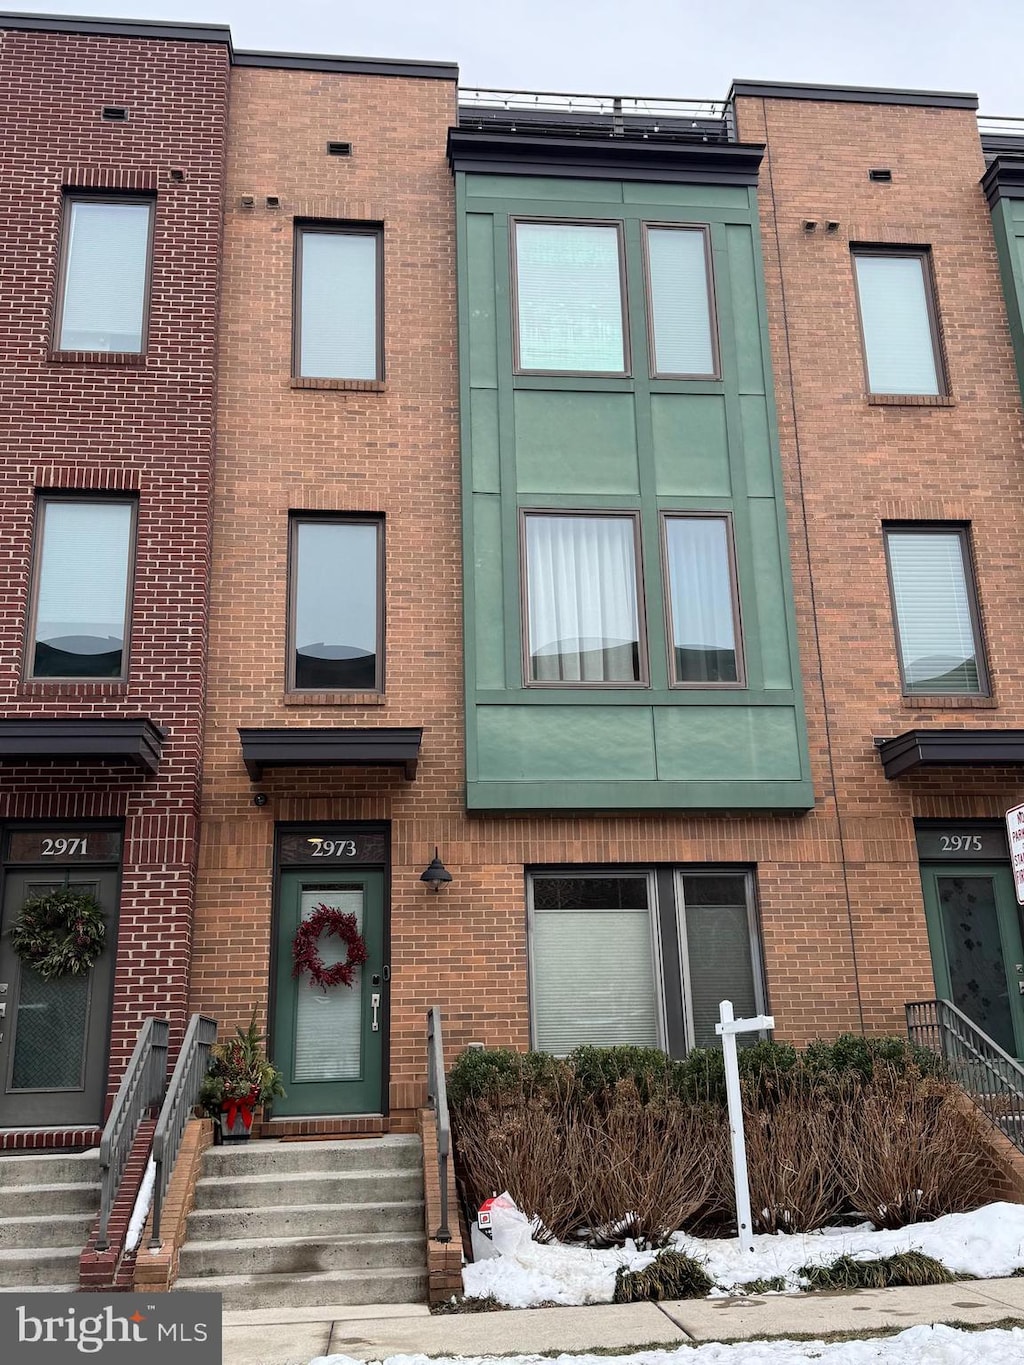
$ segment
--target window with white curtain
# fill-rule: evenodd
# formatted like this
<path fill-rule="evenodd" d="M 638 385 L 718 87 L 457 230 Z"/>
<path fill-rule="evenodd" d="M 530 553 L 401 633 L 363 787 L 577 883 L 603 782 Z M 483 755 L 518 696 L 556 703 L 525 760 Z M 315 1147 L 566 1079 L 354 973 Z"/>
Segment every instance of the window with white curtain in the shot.
<path fill-rule="evenodd" d="M 126 198 L 112 199 L 68 196 L 65 201 L 63 255 L 57 314 L 56 349 L 74 351 L 139 353 L 144 352 L 153 201 Z"/>
<path fill-rule="evenodd" d="M 738 639 L 738 616 L 732 560 L 729 518 L 722 516 L 665 515 L 664 522 L 671 632 L 670 647 L 673 682 L 677 685 L 696 686 L 741 685 L 744 678 Z"/>
<path fill-rule="evenodd" d="M 988 693 L 965 529 L 957 526 L 887 527 L 885 537 L 903 687 L 904 693 L 978 695 Z"/>
<path fill-rule="evenodd" d="M 533 1046 L 561 1056 L 580 1046 L 652 1045 L 682 1056 L 691 1047 L 721 1046 L 714 1029 L 721 999 L 732 1000 L 736 1017 L 752 1017 L 764 1012 L 766 1003 L 752 873 L 728 869 L 622 869 L 589 867 L 565 871 L 531 873 L 527 881 L 530 933 L 531 1005 Z"/>
<path fill-rule="evenodd" d="M 555 684 L 635 684 L 644 681 L 645 667 L 639 624 L 637 549 L 637 518 L 632 515 L 529 513 L 524 516 L 524 545 L 526 572 L 527 682 Z"/>
<path fill-rule="evenodd" d="M 116 679 L 125 676 L 127 661 L 126 641 L 134 514 L 133 502 L 48 498 L 39 500 L 34 604 L 28 654 L 30 678 Z"/>
<path fill-rule="evenodd" d="M 516 367 L 519 371 L 625 374 L 628 368 L 625 338 L 621 232 L 617 224 L 516 221 L 514 225 L 514 272 Z"/>
<path fill-rule="evenodd" d="M 708 255 L 708 234 L 702 227 L 658 226 L 645 227 L 649 318 L 653 374 L 668 377 L 713 377 L 717 370 L 714 346 Z"/>
<path fill-rule="evenodd" d="M 297 377 L 361 380 L 382 379 L 380 298 L 381 290 L 381 232 L 374 228 L 299 227 L 296 234 L 296 310 L 294 372 Z"/>
<path fill-rule="evenodd" d="M 869 391 L 881 395 L 938 395 L 945 392 L 937 335 L 928 253 L 921 251 L 884 252 L 877 250 L 856 250 L 853 255 Z"/>

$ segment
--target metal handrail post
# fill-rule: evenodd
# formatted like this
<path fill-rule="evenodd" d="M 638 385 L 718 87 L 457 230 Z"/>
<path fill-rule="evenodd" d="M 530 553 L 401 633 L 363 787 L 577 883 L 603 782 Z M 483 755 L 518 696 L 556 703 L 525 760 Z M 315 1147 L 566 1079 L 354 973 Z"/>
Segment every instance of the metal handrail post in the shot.
<path fill-rule="evenodd" d="M 166 1077 L 169 1025 L 168 1020 L 148 1017 L 141 1027 L 129 1062 L 121 1081 L 102 1135 L 100 1146 L 101 1204 L 96 1250 L 107 1250 L 109 1220 L 136 1134 L 147 1111 L 160 1102 Z"/>
<path fill-rule="evenodd" d="M 172 1171 L 180 1149 L 188 1117 L 196 1104 L 207 1067 L 210 1051 L 217 1035 L 217 1021 L 195 1013 L 190 1020 L 158 1118 L 154 1136 L 152 1153 L 155 1167 L 152 1228 L 150 1246 L 154 1248 L 161 1246 L 160 1227 L 163 1203 Z"/>
<path fill-rule="evenodd" d="M 448 1162 L 450 1154 L 450 1118 L 447 1100 L 442 1031 L 440 1010 L 437 1005 L 428 1009 L 427 1022 L 428 1062 L 428 1099 L 435 1111 L 437 1132 L 438 1171 L 440 1188 L 441 1222 L 434 1236 L 435 1241 L 446 1243 L 452 1240 L 449 1224 L 448 1191 Z"/>

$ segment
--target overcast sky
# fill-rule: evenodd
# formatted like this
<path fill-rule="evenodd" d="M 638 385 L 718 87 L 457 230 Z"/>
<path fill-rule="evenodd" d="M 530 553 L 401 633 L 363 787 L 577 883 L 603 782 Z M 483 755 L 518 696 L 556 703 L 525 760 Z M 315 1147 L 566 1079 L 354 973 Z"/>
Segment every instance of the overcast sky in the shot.
<path fill-rule="evenodd" d="M 236 48 L 457 61 L 463 86 L 673 97 L 723 98 L 733 77 L 977 92 L 986 115 L 1024 115 L 1024 0 L 641 0 L 505 0 L 449 0 L 442 4 L 410 0 L 80 0 L 41 0 L 23 5 L 8 2 L 3 9 L 230 24 Z"/>

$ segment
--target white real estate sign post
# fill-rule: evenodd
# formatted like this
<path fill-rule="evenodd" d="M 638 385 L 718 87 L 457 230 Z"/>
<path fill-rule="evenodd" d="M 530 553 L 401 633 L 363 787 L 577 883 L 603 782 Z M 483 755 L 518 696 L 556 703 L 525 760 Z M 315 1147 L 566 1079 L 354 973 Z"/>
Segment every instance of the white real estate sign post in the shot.
<path fill-rule="evenodd" d="M 738 1237 L 742 1250 L 754 1252 L 751 1216 L 737 1050 L 737 1035 L 741 1033 L 758 1032 L 774 1028 L 774 1016 L 761 1016 L 750 1019 L 735 1020 L 731 1001 L 721 1001 L 720 1006 L 720 1022 L 714 1029 L 722 1038 L 734 1176 Z"/>
<path fill-rule="evenodd" d="M 1024 805 L 1019 805 L 1006 812 L 1005 818 L 1015 886 L 1016 898 L 1019 905 L 1024 905 Z"/>

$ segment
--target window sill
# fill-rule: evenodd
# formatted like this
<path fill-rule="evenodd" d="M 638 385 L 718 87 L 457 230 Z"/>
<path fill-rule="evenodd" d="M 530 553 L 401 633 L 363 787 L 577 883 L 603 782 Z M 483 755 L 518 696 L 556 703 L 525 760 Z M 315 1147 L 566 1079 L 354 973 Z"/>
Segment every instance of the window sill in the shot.
<path fill-rule="evenodd" d="M 282 705 L 290 706 L 382 706 L 387 702 L 384 693 L 370 692 L 286 692 L 282 699 Z"/>
<path fill-rule="evenodd" d="M 50 350 L 48 357 L 49 363 L 68 364 L 98 364 L 134 368 L 145 368 L 147 356 L 143 353 L 136 353 Z"/>
<path fill-rule="evenodd" d="M 944 695 L 923 695 L 903 695 L 901 704 L 904 710 L 915 711 L 997 709 L 998 704 L 995 696 Z"/>
<path fill-rule="evenodd" d="M 45 696 L 49 697 L 76 698 L 85 696 L 95 698 L 100 696 L 113 697 L 123 697 L 128 694 L 129 686 L 127 680 L 53 679 L 34 679 L 22 681 L 18 687 L 18 695 L 29 697 Z"/>
<path fill-rule="evenodd" d="M 330 390 L 353 392 L 384 392 L 386 388 L 385 382 L 381 380 L 360 380 L 292 377 L 290 381 L 290 388 L 297 389 Z"/>
<path fill-rule="evenodd" d="M 952 408 L 958 405 L 955 397 L 948 395 L 911 395 L 867 394 L 867 403 L 872 406 L 888 406 L 942 408 Z"/>

